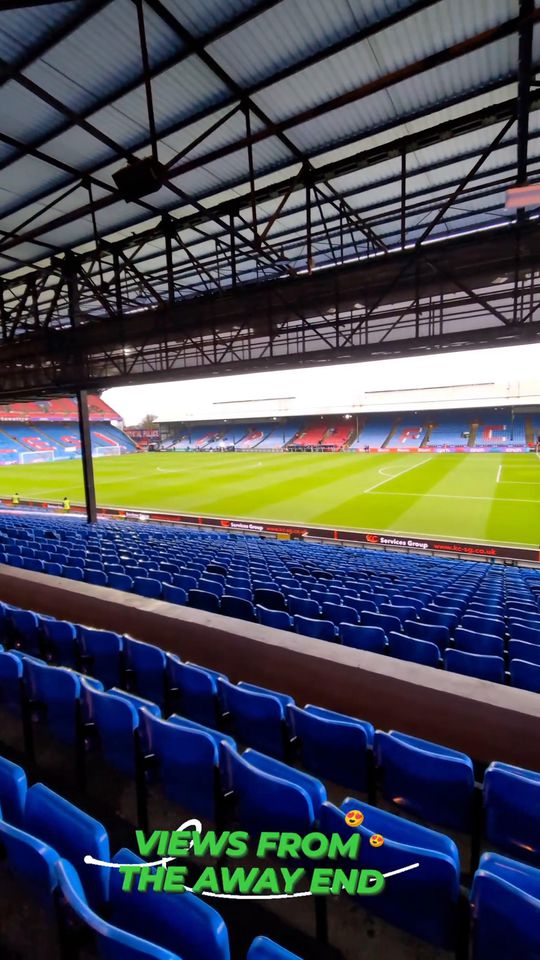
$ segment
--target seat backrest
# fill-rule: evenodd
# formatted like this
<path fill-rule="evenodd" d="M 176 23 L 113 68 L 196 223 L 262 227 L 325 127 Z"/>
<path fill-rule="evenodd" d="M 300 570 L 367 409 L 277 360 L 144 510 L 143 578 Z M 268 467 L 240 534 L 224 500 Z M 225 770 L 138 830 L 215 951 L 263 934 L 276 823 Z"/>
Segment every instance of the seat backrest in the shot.
<path fill-rule="evenodd" d="M 241 743 L 254 747 L 275 757 L 284 757 L 286 745 L 285 712 L 283 704 L 279 698 L 272 696 L 270 692 L 264 693 L 235 685 L 221 678 L 218 682 L 218 690 L 224 709 L 229 712 L 234 734 Z"/>
<path fill-rule="evenodd" d="M 99 960 L 179 960 L 178 955 L 149 941 L 122 930 L 106 921 L 89 907 L 79 878 L 72 864 L 66 860 L 57 861 L 55 869 L 59 888 L 61 892 L 61 911 L 67 918 L 63 921 L 70 927 L 81 926 L 91 933 L 95 941 Z M 76 917 L 76 925 L 72 922 Z"/>
<path fill-rule="evenodd" d="M 358 624 L 360 618 L 358 612 L 351 606 L 339 604 L 335 604 L 330 602 L 323 602 L 322 607 L 322 615 L 323 619 L 330 620 L 337 626 L 344 623 Z"/>
<path fill-rule="evenodd" d="M 27 793 L 23 827 L 31 834 L 43 840 L 76 866 L 83 882 L 90 903 L 98 909 L 106 903 L 108 892 L 108 873 L 106 869 L 85 862 L 85 856 L 90 855 L 97 859 L 108 862 L 110 858 L 109 840 L 105 828 L 90 816 L 39 782 L 31 787 Z"/>
<path fill-rule="evenodd" d="M 227 774 L 236 798 L 241 829 L 256 833 L 271 829 L 276 831 L 285 830 L 304 834 L 309 832 L 314 820 L 313 804 L 307 791 L 297 784 L 264 772 L 250 763 L 246 756 L 241 756 L 225 744 L 224 749 L 227 760 Z"/>
<path fill-rule="evenodd" d="M 295 631 L 301 635 L 332 642 L 336 641 L 336 634 L 334 625 L 331 621 L 325 620 L 317 620 L 299 615 L 294 615 Z"/>
<path fill-rule="evenodd" d="M 413 863 L 421 863 L 421 869 L 408 869 L 407 882 L 399 885 L 387 882 L 383 891 L 370 898 L 369 911 L 394 926 L 442 949 L 455 950 L 458 929 L 457 916 L 460 888 L 460 873 L 458 853 L 452 841 L 440 834 L 368 805 L 356 799 L 348 798 L 339 809 L 329 803 L 324 803 L 319 814 L 320 830 L 327 836 L 338 833 L 345 841 L 349 840 L 354 829 L 361 834 L 361 846 L 358 862 L 348 858 L 334 861 L 332 865 L 350 871 L 356 863 L 359 868 L 389 873 L 401 868 L 410 868 Z M 345 814 L 352 809 L 360 809 L 366 816 L 362 825 L 352 829 L 345 821 Z M 372 834 L 379 834 L 385 838 L 382 846 L 372 847 L 369 841 Z"/>
<path fill-rule="evenodd" d="M 418 621 L 405 620 L 403 627 L 404 632 L 408 635 L 420 640 L 423 640 L 435 643 L 441 652 L 447 647 L 450 641 L 450 632 L 447 626 L 441 625 L 422 623 Z"/>
<path fill-rule="evenodd" d="M 123 649 L 123 638 L 117 633 L 79 626 L 77 631 L 81 647 L 82 655 L 90 675 L 102 681 L 106 688 L 121 685 L 122 674 L 123 670 L 121 656 Z"/>
<path fill-rule="evenodd" d="M 518 859 L 523 860 L 540 867 L 540 773 L 502 763 L 495 762 L 489 766 L 484 776 L 485 835 L 487 840 Z"/>
<path fill-rule="evenodd" d="M 345 647 L 346 646 L 381 654 L 385 654 L 386 642 L 386 635 L 384 631 L 381 627 L 376 627 L 349 624 L 344 623 L 340 625 L 339 630 L 341 641 Z"/>
<path fill-rule="evenodd" d="M 366 611 L 361 614 L 361 625 L 366 626 L 377 626 L 382 628 L 388 636 L 391 631 L 400 632 L 401 628 L 401 622 L 398 617 L 390 615 Z"/>
<path fill-rule="evenodd" d="M 154 599 L 160 599 L 162 591 L 162 586 L 159 580 L 147 577 L 136 576 L 133 582 L 133 591 L 141 596 Z"/>
<path fill-rule="evenodd" d="M 382 776 L 382 788 L 384 796 L 391 801 L 398 796 L 400 807 L 429 822 L 458 830 L 467 830 L 471 827 L 474 789 L 474 773 L 472 761 L 466 755 L 423 740 L 395 732 L 386 733 L 378 731 L 375 738 L 375 749 L 376 761 Z"/>
<path fill-rule="evenodd" d="M 457 649 L 464 650 L 473 653 L 483 654 L 502 657 L 504 652 L 504 642 L 500 636 L 483 633 L 479 633 L 475 630 L 460 626 L 454 631 L 454 642 Z"/>
<path fill-rule="evenodd" d="M 214 593 L 201 589 L 195 588 L 188 591 L 188 601 L 190 606 L 200 610 L 212 613 L 218 613 L 219 611 L 220 605 L 218 596 Z"/>
<path fill-rule="evenodd" d="M 0 756 L 0 808 L 1 814 L 0 819 L 4 819 L 15 826 L 22 827 L 27 793 L 27 780 L 25 772 L 20 766 Z"/>
<path fill-rule="evenodd" d="M 280 591 L 276 590 L 261 588 L 255 588 L 253 591 L 253 601 L 255 606 L 261 605 L 269 609 L 286 611 L 286 601 L 284 595 Z"/>
<path fill-rule="evenodd" d="M 314 619 L 320 617 L 321 609 L 318 601 L 312 598 L 306 599 L 300 598 L 293 596 L 289 596 L 288 605 L 289 613 L 293 616 L 297 614 L 304 617 L 308 617 Z"/>
<path fill-rule="evenodd" d="M 466 614 L 462 620 L 462 626 L 475 632 L 497 636 L 502 640 L 505 634 L 505 626 L 503 621 L 485 616 L 477 616 L 470 614 Z"/>
<path fill-rule="evenodd" d="M 164 651 L 157 646 L 125 636 L 124 641 L 125 660 L 127 668 L 133 672 L 133 676 L 131 686 L 137 694 L 162 706 L 164 702 L 165 692 L 165 671 L 166 659 Z"/>
<path fill-rule="evenodd" d="M 225 615 L 252 622 L 255 620 L 255 610 L 253 605 L 250 600 L 240 598 L 224 594 L 221 599 L 221 612 Z"/>
<path fill-rule="evenodd" d="M 24 831 L 0 818 L 0 847 L 10 869 L 21 881 L 28 888 L 37 895 L 46 908 L 53 914 L 54 908 L 54 894 L 57 884 L 56 865 L 58 861 L 58 854 L 52 847 Z"/>
<path fill-rule="evenodd" d="M 247 960 L 300 960 L 300 957 L 277 944 L 265 936 L 258 936 L 253 941 L 248 951 Z"/>
<path fill-rule="evenodd" d="M 540 627 L 523 625 L 511 620 L 510 625 L 510 637 L 515 640 L 519 640 L 540 645 Z"/>
<path fill-rule="evenodd" d="M 440 660 L 440 652 L 437 645 L 429 641 L 421 640 L 393 631 L 388 634 L 388 647 L 390 655 L 400 659 L 433 667 L 439 666 Z"/>
<path fill-rule="evenodd" d="M 374 732 L 372 725 L 330 712 L 314 710 L 308 706 L 304 710 L 292 704 L 288 709 L 290 724 L 299 741 L 302 764 L 308 771 L 316 776 L 364 793 L 368 791 L 369 768 L 368 751 L 373 744 Z"/>
<path fill-rule="evenodd" d="M 192 811 L 198 816 L 207 817 L 215 823 L 218 801 L 216 787 L 216 780 L 219 757 L 219 751 L 214 739 L 206 733 L 167 722 L 152 715 L 144 708 L 140 713 L 140 721 L 149 750 L 156 758 L 159 774 L 159 779 L 166 794 L 171 800 Z"/>
<path fill-rule="evenodd" d="M 510 664 L 510 668 L 511 686 L 536 693 L 540 693 L 540 665 L 524 661 L 517 659 L 513 659 Z"/>
<path fill-rule="evenodd" d="M 508 650 L 510 662 L 514 659 L 517 659 L 540 665 L 540 644 L 531 643 L 524 641 L 511 639 L 508 644 Z"/>
<path fill-rule="evenodd" d="M 181 896 L 171 897 L 165 892 L 158 892 L 150 888 L 143 892 L 134 887 L 128 897 L 122 890 L 123 878 L 118 870 L 111 870 L 109 907 L 111 921 L 129 932 L 145 939 L 155 941 L 159 946 L 177 951 L 183 960 L 229 960 L 230 954 L 227 928 L 220 914 L 201 898 L 185 890 Z M 125 847 L 114 856 L 112 862 L 126 864 L 145 864 L 143 860 Z"/>
<path fill-rule="evenodd" d="M 474 919 L 472 931 L 474 960 L 489 960 L 500 955 L 507 960 L 522 960 L 526 957 L 540 956 L 540 926 L 537 921 L 540 908 L 540 888 L 537 870 L 493 853 L 485 853 L 480 860 L 479 867 L 474 876 L 470 898 Z"/>
<path fill-rule="evenodd" d="M 444 659 L 445 669 L 456 673 L 503 684 L 505 679 L 504 670 L 504 660 L 501 656 L 471 653 L 467 651 L 449 648 L 445 650 Z"/>
<path fill-rule="evenodd" d="M 78 674 L 66 668 L 49 666 L 28 656 L 23 663 L 23 674 L 31 697 L 46 709 L 46 723 L 53 736 L 65 743 L 74 744 L 77 737 L 77 718 L 78 700 L 80 693 L 80 682 Z"/>
<path fill-rule="evenodd" d="M 278 629 L 291 630 L 293 627 L 293 620 L 291 616 L 284 611 L 277 611 L 268 609 L 263 606 L 259 605 L 256 609 L 257 618 L 260 624 Z"/>

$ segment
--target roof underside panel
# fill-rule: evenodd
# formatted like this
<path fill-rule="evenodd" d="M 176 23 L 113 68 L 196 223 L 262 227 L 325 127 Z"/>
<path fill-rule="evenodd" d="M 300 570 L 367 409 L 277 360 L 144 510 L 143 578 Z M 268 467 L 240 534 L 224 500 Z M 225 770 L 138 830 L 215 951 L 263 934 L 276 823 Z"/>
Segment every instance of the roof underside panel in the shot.
<path fill-rule="evenodd" d="M 490 148 L 516 104 L 518 59 L 517 0 L 317 0 L 143 0 L 158 158 L 167 167 L 160 190 L 127 204 L 118 193 L 112 176 L 130 160 L 150 155 L 152 147 L 136 6 L 133 0 L 74 1 L 0 12 L 1 99 L 0 104 L 0 272 L 10 275 L 69 249 L 85 255 L 95 273 L 95 237 L 124 244 L 148 283 L 163 291 L 166 254 L 161 228 L 164 213 L 169 213 L 180 236 L 171 253 L 178 290 L 207 290 L 220 260 L 220 276 L 230 281 L 233 235 L 239 280 L 307 267 L 306 200 L 309 195 L 314 265 L 324 266 L 348 257 L 363 257 L 407 241 L 414 242 L 445 207 L 436 224 L 435 236 L 506 220 L 504 193 L 516 178 L 516 123 L 496 148 Z M 534 102 L 530 118 L 529 163 L 533 176 L 540 162 L 540 94 L 532 87 Z M 540 29 L 533 32 L 533 64 L 540 68 Z M 133 273 L 124 279 L 124 296 L 136 287 Z M 465 130 L 464 122 L 482 112 L 473 129 Z M 428 139 L 426 133 L 435 125 L 444 131 Z"/>

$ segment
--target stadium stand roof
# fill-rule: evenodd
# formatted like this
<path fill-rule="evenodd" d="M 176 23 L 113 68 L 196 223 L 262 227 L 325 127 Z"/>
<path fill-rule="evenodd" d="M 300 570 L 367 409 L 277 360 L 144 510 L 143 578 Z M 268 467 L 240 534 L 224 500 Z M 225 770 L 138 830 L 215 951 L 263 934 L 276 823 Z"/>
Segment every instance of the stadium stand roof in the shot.
<path fill-rule="evenodd" d="M 17 0 L 0 11 L 0 81 L 4 86 L 0 124 L 0 270 L 3 296 L 0 371 L 11 396 L 157 378 L 266 367 L 287 360 L 357 359 L 362 351 L 389 356 L 413 340 L 441 346 L 446 335 L 459 345 L 536 338 L 534 266 L 540 233 L 534 217 L 504 211 L 505 189 L 540 174 L 540 94 L 533 81 L 540 60 L 539 11 L 530 0 L 334 0 L 73 0 L 48 4 Z M 114 177 L 123 167 L 151 156 L 159 189 L 127 203 Z M 248 283 L 250 292 L 240 308 L 238 290 Z M 67 339 L 50 333 L 77 326 Z M 471 243 L 470 230 L 483 230 Z"/>

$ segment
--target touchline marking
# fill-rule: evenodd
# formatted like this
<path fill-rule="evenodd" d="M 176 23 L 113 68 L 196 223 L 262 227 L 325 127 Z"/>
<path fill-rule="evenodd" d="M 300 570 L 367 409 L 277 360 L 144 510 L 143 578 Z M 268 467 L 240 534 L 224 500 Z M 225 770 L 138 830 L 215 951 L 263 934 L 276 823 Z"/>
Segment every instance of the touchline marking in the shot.
<path fill-rule="evenodd" d="M 201 895 L 215 898 L 241 900 L 271 900 L 310 896 L 314 894 L 310 891 L 299 892 L 291 894 L 262 895 L 246 895 L 222 894 L 202 890 Z M 126 863 L 115 863 L 99 860 L 90 855 L 85 855 L 84 863 L 108 868 L 117 869 L 127 866 L 136 866 L 147 867 L 162 866 L 166 869 L 168 863 L 178 859 L 178 857 L 165 857 L 153 862 L 144 862 L 140 864 Z M 197 819 L 191 819 L 179 826 L 175 832 L 179 832 L 192 828 L 198 833 L 202 833 L 202 822 Z M 417 862 L 382 875 L 386 879 L 409 871 L 419 867 L 421 863 Z M 193 892 L 193 888 L 185 887 L 184 889 L 189 892 Z M 189 845 L 190 850 L 193 844 L 192 839 Z"/>
<path fill-rule="evenodd" d="M 525 499 L 492 497 L 484 496 L 439 494 L 416 493 L 396 491 L 397 492 L 379 491 L 378 495 L 385 495 L 398 497 L 405 496 L 420 498 L 438 498 L 447 499 L 472 500 L 478 500 L 489 501 L 495 504 L 503 502 L 514 503 L 526 503 L 538 505 L 539 499 Z"/>
<path fill-rule="evenodd" d="M 364 490 L 364 493 L 369 493 L 381 486 L 428 462 L 434 458 L 430 457 L 418 462 L 397 473 L 387 479 L 381 481 Z"/>
<path fill-rule="evenodd" d="M 500 464 L 498 470 L 497 474 L 496 483 L 499 483 L 500 481 L 501 474 L 502 468 L 502 464 Z"/>

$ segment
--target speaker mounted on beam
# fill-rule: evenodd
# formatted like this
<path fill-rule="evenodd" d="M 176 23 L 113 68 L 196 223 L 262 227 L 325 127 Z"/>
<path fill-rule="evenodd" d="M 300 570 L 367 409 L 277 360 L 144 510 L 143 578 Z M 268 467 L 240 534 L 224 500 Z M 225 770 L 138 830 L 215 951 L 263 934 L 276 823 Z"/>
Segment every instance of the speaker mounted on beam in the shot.
<path fill-rule="evenodd" d="M 163 166 L 153 157 L 149 156 L 130 163 L 112 175 L 115 184 L 123 199 L 127 202 L 135 201 L 160 189 L 166 178 L 166 172 Z"/>

